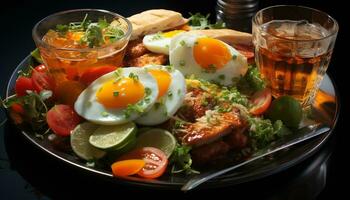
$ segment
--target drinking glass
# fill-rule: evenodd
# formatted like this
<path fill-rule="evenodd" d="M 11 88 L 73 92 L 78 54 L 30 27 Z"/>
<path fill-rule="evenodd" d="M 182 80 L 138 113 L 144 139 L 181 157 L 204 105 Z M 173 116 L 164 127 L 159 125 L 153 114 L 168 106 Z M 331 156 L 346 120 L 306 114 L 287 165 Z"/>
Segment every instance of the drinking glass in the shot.
<path fill-rule="evenodd" d="M 285 5 L 279 5 L 263 9 L 256 13 L 252 21 L 253 41 L 255 48 L 255 57 L 259 70 L 271 89 L 272 95 L 276 98 L 280 96 L 289 95 L 300 101 L 304 108 L 311 106 L 322 79 L 325 74 L 329 64 L 334 46 L 338 30 L 338 25 L 335 19 L 334 19 L 326 13 L 315 9 L 301 6 Z"/>
<path fill-rule="evenodd" d="M 129 20 L 118 14 L 109 11 L 96 9 L 75 9 L 56 13 L 46 17 L 37 23 L 33 29 L 32 34 L 37 47 L 40 51 L 43 60 L 53 78 L 55 79 L 56 87 L 60 87 L 61 83 L 70 83 L 73 81 L 79 81 L 81 76 L 86 70 L 103 66 L 114 66 L 118 67 L 122 65 L 126 47 L 128 43 L 132 30 L 132 26 Z M 52 45 L 53 41 L 50 37 L 50 30 L 55 30 L 58 24 L 66 25 L 77 22 L 81 22 L 84 18 L 93 22 L 98 22 L 98 20 L 103 19 L 110 23 L 117 22 L 124 33 L 122 37 L 115 41 L 100 47 L 84 47 L 68 46 L 71 44 L 64 45 L 64 47 L 59 47 Z"/>

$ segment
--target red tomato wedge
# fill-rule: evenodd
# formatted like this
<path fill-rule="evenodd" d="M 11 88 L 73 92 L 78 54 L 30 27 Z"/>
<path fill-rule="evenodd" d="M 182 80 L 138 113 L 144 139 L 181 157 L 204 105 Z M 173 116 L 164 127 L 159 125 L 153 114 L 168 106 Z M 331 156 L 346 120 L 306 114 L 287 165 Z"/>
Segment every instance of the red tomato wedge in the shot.
<path fill-rule="evenodd" d="M 33 90 L 32 91 L 34 90 L 32 79 L 27 77 L 19 77 L 16 81 L 15 87 L 15 91 L 17 96 L 24 96 L 28 93 L 25 91 L 29 90 Z"/>
<path fill-rule="evenodd" d="M 45 72 L 41 72 L 34 69 L 32 72 L 32 80 L 34 89 L 39 93 L 43 90 L 49 90 L 53 91 L 55 88 L 55 83 L 54 79 L 50 76 L 49 75 L 49 74 Z"/>
<path fill-rule="evenodd" d="M 253 105 L 253 106 L 249 111 L 251 114 L 256 115 L 260 115 L 264 113 L 269 107 L 271 103 L 272 99 L 271 90 L 268 88 L 264 88 L 266 89 L 256 92 L 252 97 L 251 102 Z"/>
<path fill-rule="evenodd" d="M 46 119 L 48 124 L 48 125 L 54 133 L 60 136 L 68 136 L 70 135 L 72 130 L 80 123 L 81 119 L 75 112 L 71 106 L 60 104 L 62 105 L 56 105 L 50 109 L 47 113 Z"/>
<path fill-rule="evenodd" d="M 88 85 L 98 78 L 105 74 L 106 74 L 113 71 L 117 69 L 117 67 L 115 66 L 109 65 L 105 65 L 107 66 L 103 66 L 95 67 L 91 68 L 85 71 L 80 78 L 80 81 L 85 84 Z"/>
<path fill-rule="evenodd" d="M 164 152 L 156 148 L 152 147 L 143 147 L 134 150 L 122 156 L 119 160 L 141 159 L 145 161 L 145 165 L 137 174 L 142 177 L 151 179 L 160 177 L 165 171 L 168 163 L 168 161 L 167 157 Z"/>

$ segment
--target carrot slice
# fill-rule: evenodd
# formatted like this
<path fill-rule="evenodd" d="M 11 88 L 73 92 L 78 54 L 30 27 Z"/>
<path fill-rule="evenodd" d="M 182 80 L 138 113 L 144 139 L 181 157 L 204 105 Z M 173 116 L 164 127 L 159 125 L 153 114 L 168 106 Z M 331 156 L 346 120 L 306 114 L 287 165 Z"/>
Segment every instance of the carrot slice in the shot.
<path fill-rule="evenodd" d="M 118 161 L 112 164 L 111 168 L 114 176 L 127 176 L 132 175 L 137 173 L 144 167 L 146 163 L 144 160 L 138 159 L 129 159 L 131 160 L 126 160 Z"/>

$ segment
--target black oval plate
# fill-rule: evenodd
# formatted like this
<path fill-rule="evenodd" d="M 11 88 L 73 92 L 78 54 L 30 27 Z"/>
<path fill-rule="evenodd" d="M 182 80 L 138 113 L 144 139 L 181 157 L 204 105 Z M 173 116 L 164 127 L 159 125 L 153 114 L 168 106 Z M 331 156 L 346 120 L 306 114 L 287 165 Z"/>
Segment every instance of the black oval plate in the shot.
<path fill-rule="evenodd" d="M 318 92 L 312 113 L 312 115 L 320 121 L 327 124 L 331 127 L 331 131 L 328 132 L 317 138 L 310 140 L 285 151 L 274 154 L 272 158 L 266 159 L 261 159 L 224 175 L 211 180 L 199 187 L 202 188 L 211 188 L 227 186 L 255 180 L 261 178 L 277 173 L 299 163 L 313 154 L 324 144 L 331 134 L 336 124 L 339 113 L 339 102 L 338 93 L 334 83 L 328 75 L 325 75 L 320 87 L 320 91 Z M 48 155 L 53 156 L 69 165 L 73 165 L 86 171 L 110 179 L 119 183 L 145 187 L 169 189 L 180 189 L 183 184 L 187 181 L 189 177 L 178 175 L 164 175 L 160 178 L 156 180 L 145 179 L 134 177 L 128 177 L 125 179 L 114 178 L 110 171 L 94 168 L 87 167 L 84 162 L 80 160 L 74 155 L 68 154 L 54 149 L 47 139 L 42 140 L 37 138 L 32 134 L 22 131 L 20 132 L 35 145 L 48 153 Z M 6 94 L 7 97 L 14 93 L 15 82 L 17 78 L 19 70 L 26 68 L 29 64 L 31 56 L 29 55 L 19 64 L 12 74 L 8 83 Z"/>

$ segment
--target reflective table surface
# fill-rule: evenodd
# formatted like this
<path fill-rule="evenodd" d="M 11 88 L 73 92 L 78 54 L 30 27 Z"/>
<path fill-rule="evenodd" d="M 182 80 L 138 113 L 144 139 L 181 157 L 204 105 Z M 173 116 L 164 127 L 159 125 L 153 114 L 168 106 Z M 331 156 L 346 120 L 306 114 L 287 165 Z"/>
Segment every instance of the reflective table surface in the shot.
<path fill-rule="evenodd" d="M 109 181 L 67 165 L 49 156 L 30 142 L 10 123 L 3 124 L 0 129 L 0 199 L 69 199 L 85 197 L 103 199 L 111 194 L 115 198 L 138 195 L 143 195 L 151 197 L 183 197 L 190 198 L 205 195 L 224 198 L 226 194 L 231 195 L 231 199 L 240 197 L 246 199 L 252 198 L 259 199 L 329 199 L 328 196 L 336 196 L 347 191 L 341 189 L 348 170 L 345 166 L 344 155 L 347 149 L 345 137 L 348 131 L 342 129 L 346 126 L 345 115 L 341 113 L 337 127 L 329 139 L 317 153 L 290 169 L 256 181 L 223 188 L 195 191 L 185 194 L 181 192 L 169 191 L 157 191 L 114 184 Z M 17 65 L 34 47 L 34 43 L 31 38 L 31 29 L 38 20 L 54 12 L 76 8 L 101 8 L 118 12 L 126 16 L 144 10 L 152 8 L 165 8 L 177 10 L 188 16 L 188 12 L 211 13 L 214 20 L 216 0 L 203 0 L 200 4 L 196 1 L 184 0 L 150 0 L 146 1 L 132 0 L 122 0 L 90 1 L 79 0 L 75 1 L 62 0 L 57 3 L 43 4 L 39 2 L 28 2 L 23 3 L 13 0 L 6 7 L 0 15 L 5 18 L 4 25 L 8 30 L 1 32 L 0 38 L 5 38 L 1 46 L 1 64 L 0 73 L 1 97 L 5 94 L 6 85 L 12 72 Z M 341 66 L 344 57 L 340 50 L 346 42 L 345 24 L 341 23 L 346 17 L 330 2 L 316 3 L 311 1 L 303 5 L 314 7 L 325 11 L 338 19 L 341 28 L 331 64 L 332 67 L 328 70 L 340 88 L 340 92 L 343 98 L 348 94 L 343 92 L 347 82 L 340 82 L 348 79 L 341 79 L 344 73 Z M 286 4 L 286 1 L 272 0 L 266 1 L 260 0 L 260 7 L 276 4 Z M 347 106 L 343 99 L 341 111 L 346 110 Z M 300 2 L 291 1 L 291 4 L 300 4 Z M 1 111 L 1 120 L 5 117 Z M 20 25 L 14 22 L 22 21 Z"/>

